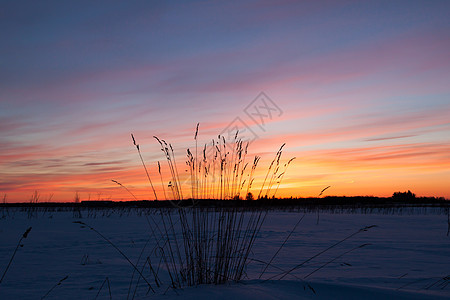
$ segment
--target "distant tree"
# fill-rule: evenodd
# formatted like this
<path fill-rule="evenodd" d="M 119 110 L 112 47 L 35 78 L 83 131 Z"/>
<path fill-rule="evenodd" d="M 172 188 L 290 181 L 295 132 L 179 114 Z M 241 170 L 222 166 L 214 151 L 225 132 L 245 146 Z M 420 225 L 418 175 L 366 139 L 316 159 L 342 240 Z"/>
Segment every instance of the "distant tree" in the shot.
<path fill-rule="evenodd" d="M 416 198 L 416 195 L 409 190 L 406 192 L 394 192 L 392 196 L 393 199 L 396 200 L 412 200 Z"/>
<path fill-rule="evenodd" d="M 246 200 L 250 201 L 254 200 L 254 196 L 253 195 L 250 191 L 246 196 Z"/>

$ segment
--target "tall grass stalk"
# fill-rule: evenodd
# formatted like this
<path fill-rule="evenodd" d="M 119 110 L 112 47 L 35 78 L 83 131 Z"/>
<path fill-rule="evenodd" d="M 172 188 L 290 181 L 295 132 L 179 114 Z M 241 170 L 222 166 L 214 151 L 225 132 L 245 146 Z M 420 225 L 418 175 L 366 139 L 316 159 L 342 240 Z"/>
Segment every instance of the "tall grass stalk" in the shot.
<path fill-rule="evenodd" d="M 115 180 L 110 180 L 126 190 L 137 202 L 138 200 L 134 194 L 125 186 L 123 185 L 119 182 Z"/>
<path fill-rule="evenodd" d="M 306 214 L 304 213 L 303 215 L 295 225 L 286 238 L 272 257 L 263 270 L 260 275 L 259 278 L 260 279 L 267 269 L 271 265 L 273 261 L 287 242 L 291 236 L 295 231 L 298 226 L 304 218 Z"/>
<path fill-rule="evenodd" d="M 68 275 L 58 281 L 55 285 L 51 287 L 49 291 L 43 296 L 42 295 L 41 300 L 45 299 L 55 288 L 59 286 L 67 279 L 68 279 L 69 276 Z"/>
<path fill-rule="evenodd" d="M 160 176 L 160 178 L 162 185 L 164 195 L 164 199 L 167 200 L 167 196 L 166 194 L 164 181 L 162 176 L 160 163 L 159 161 L 157 162 L 158 166 L 158 172 Z"/>
<path fill-rule="evenodd" d="M 104 281 L 102 283 L 94 299 L 95 300 L 97 299 L 99 295 L 105 284 L 107 284 L 109 294 L 109 298 L 110 300 L 112 299 L 112 295 L 110 286 L 110 282 L 108 277 L 106 277 Z"/>
<path fill-rule="evenodd" d="M 261 195 L 264 189 L 265 184 L 270 173 L 272 176 L 271 175 L 271 179 L 276 173 L 278 169 L 279 162 L 281 157 L 283 147 L 285 146 L 285 143 L 284 143 L 277 152 L 268 169 L 264 180 L 259 193 L 258 198 L 259 200 L 261 197 Z M 270 181 L 269 183 L 269 187 L 266 189 L 269 190 L 270 188 Z M 266 199 L 267 197 L 267 192 L 266 194 Z"/>
<path fill-rule="evenodd" d="M 22 243 L 23 239 L 26 239 L 32 228 L 33 227 L 29 227 L 23 234 L 18 243 L 9 261 L 7 266 L 4 271 L 1 278 L 0 279 L 0 284 L 1 284 L 7 272 L 10 267 L 15 256 L 19 248 L 23 246 L 21 243 Z"/>
<path fill-rule="evenodd" d="M 305 276 L 302 278 L 304 279 L 308 278 L 310 276 L 323 268 L 333 262 L 347 254 L 356 250 L 372 244 L 365 243 L 365 244 L 360 245 L 349 250 L 348 250 L 341 254 L 328 261 Z"/>
<path fill-rule="evenodd" d="M 94 232 L 98 235 L 104 240 L 108 243 L 121 254 L 134 269 L 142 278 L 147 284 L 150 290 L 151 289 L 154 293 L 154 290 L 152 286 L 148 281 L 146 278 L 133 262 L 129 259 L 127 255 L 118 248 L 111 240 L 106 237 L 101 233 L 94 228 L 81 221 L 74 221 L 73 223 L 79 224 L 88 228 Z"/>
<path fill-rule="evenodd" d="M 139 144 L 136 143 L 135 139 L 133 134 L 131 134 L 131 135 L 133 142 L 133 143 L 137 150 L 141 161 L 148 179 L 149 182 L 153 191 L 155 198 L 155 200 L 159 200 L 157 198 L 156 192 L 151 179 L 148 171 L 142 156 L 141 153 Z"/>
<path fill-rule="evenodd" d="M 296 159 L 296 157 L 292 157 L 284 166 L 284 171 L 278 176 L 277 180 L 277 186 L 273 195 L 273 197 L 275 197 L 281 183 L 283 179 L 285 174 L 286 174 L 288 166 L 290 165 L 292 161 Z"/>
<path fill-rule="evenodd" d="M 175 289 L 202 284 L 220 284 L 229 281 L 239 281 L 244 275 L 252 248 L 267 215 L 267 210 L 255 209 L 248 211 L 234 207 L 217 210 L 198 206 L 203 199 L 215 199 L 219 200 L 240 199 L 242 191 L 249 194 L 255 179 L 255 171 L 260 160 L 258 156 L 254 157 L 251 169 L 247 161 L 248 145 L 240 139 L 237 131 L 232 141 L 227 141 L 224 136 L 219 136 L 210 143 L 199 147 L 199 124 L 197 123 L 194 136 L 195 150 L 187 149 L 187 163 L 190 186 L 191 206 L 186 208 L 183 195 L 183 189 L 172 145 L 154 135 L 159 144 L 167 162 L 170 176 L 169 184 L 170 192 L 166 195 L 160 163 L 158 161 L 158 173 L 163 186 L 164 198 L 171 201 L 176 209 L 160 209 L 158 213 L 159 221 L 152 217 L 148 219 L 152 237 L 156 243 L 140 270 L 113 244 L 97 231 L 100 236 L 116 248 L 129 262 L 140 276 L 137 280 L 144 279 L 151 289 L 150 280 L 163 287 L 164 277 L 169 288 Z M 259 198 L 264 190 L 266 198 L 274 187 L 277 192 L 281 180 L 292 159 L 284 165 L 284 172 L 280 173 L 280 161 L 284 143 L 277 152 L 269 168 L 259 193 Z M 148 178 L 156 197 L 156 193 L 138 146 L 132 134 L 133 143 L 137 149 Z M 143 272 L 145 264 L 149 266 L 149 280 L 145 278 Z M 171 191 L 171 199 L 167 198 Z M 152 265 L 151 261 L 159 263 Z M 96 230 L 88 226 L 92 230 Z"/>
<path fill-rule="evenodd" d="M 289 270 L 279 274 L 273 276 L 265 280 L 270 280 L 279 277 L 278 280 L 282 279 L 287 275 L 296 270 L 300 268 L 310 261 L 328 251 L 349 239 L 358 234 L 362 232 L 368 231 L 368 230 L 372 228 L 377 227 L 377 225 L 370 225 L 372 226 L 367 226 L 362 228 L 346 237 L 342 239 L 334 244 L 319 252 L 313 256 L 307 259 L 301 263 L 295 266 Z"/>

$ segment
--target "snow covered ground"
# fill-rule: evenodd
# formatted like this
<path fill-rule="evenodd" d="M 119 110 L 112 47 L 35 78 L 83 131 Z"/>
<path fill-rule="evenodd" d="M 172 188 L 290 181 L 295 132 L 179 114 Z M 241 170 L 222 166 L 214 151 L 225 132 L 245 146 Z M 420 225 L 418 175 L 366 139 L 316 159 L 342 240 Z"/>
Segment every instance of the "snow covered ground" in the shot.
<path fill-rule="evenodd" d="M 10 207 L 8 211 L 0 209 L 0 276 L 2 275 L 20 238 L 27 228 L 31 226 L 32 230 L 19 248 L 9 269 L 0 285 L 0 299 L 40 299 L 49 292 L 46 299 L 110 299 L 109 290 L 113 299 L 131 299 L 134 293 L 136 299 L 209 299 L 213 298 L 232 299 L 408 299 L 448 299 L 450 295 L 450 239 L 447 235 L 448 224 L 446 215 L 441 210 L 430 208 L 424 211 L 409 209 L 403 210 L 401 215 L 376 213 L 369 214 L 320 212 L 319 220 L 316 213 L 307 213 L 293 234 L 261 277 L 261 272 L 264 266 L 260 261 L 269 262 L 304 212 L 270 211 L 255 243 L 250 257 L 255 260 L 248 265 L 246 278 L 242 282 L 223 285 L 205 285 L 175 290 L 165 287 L 147 294 L 147 287 L 134 276 L 130 285 L 134 269 L 113 247 L 92 231 L 72 222 L 78 220 L 71 211 L 36 211 L 30 219 L 28 211 Z M 108 238 L 138 266 L 143 266 L 143 260 L 138 259 L 147 242 L 151 242 L 148 218 L 142 212 L 134 210 L 101 210 L 93 212 L 82 211 L 82 221 L 93 227 Z M 314 257 L 324 250 L 363 228 L 372 225 L 378 226 L 361 232 L 318 256 Z M 282 270 L 290 270 L 306 261 L 304 265 L 279 280 Z"/>

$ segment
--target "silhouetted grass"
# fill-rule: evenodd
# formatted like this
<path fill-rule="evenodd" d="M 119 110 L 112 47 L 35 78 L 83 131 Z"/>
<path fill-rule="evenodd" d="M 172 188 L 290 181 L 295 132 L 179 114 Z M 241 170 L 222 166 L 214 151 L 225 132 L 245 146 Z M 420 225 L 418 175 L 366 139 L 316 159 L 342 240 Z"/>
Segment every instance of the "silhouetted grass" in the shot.
<path fill-rule="evenodd" d="M 247 210 L 234 206 L 218 210 L 205 208 L 204 205 L 220 201 L 240 201 L 242 192 L 246 191 L 245 196 L 249 195 L 254 179 L 254 174 L 261 157 L 256 156 L 250 169 L 247 161 L 248 145 L 239 138 L 237 132 L 232 141 L 228 141 L 222 136 L 212 140 L 211 144 L 206 144 L 199 149 L 198 140 L 199 124 L 197 124 L 194 136 L 195 148 L 194 152 L 187 148 L 187 163 L 191 186 L 189 199 L 183 198 L 183 190 L 172 145 L 155 136 L 166 159 L 170 175 L 168 185 L 171 196 L 170 203 L 175 207 L 175 211 L 159 210 L 159 221 L 152 220 L 152 234 L 156 241 L 155 256 L 161 261 L 156 268 L 147 259 L 156 283 L 161 279 L 155 275 L 163 267 L 173 289 L 201 284 L 216 284 L 240 280 L 244 274 L 250 253 L 256 238 L 267 215 L 268 209 L 255 209 Z M 277 152 L 266 173 L 264 181 L 259 190 L 258 198 L 267 199 L 271 196 L 274 197 L 287 168 L 293 159 L 282 166 L 280 162 L 284 143 Z M 133 143 L 137 149 L 146 174 L 157 200 L 156 191 L 134 135 L 132 135 Z M 161 166 L 158 161 L 158 171 L 165 197 L 167 197 L 161 172 Z"/>
<path fill-rule="evenodd" d="M 41 298 L 41 300 L 45 299 L 56 287 L 61 285 L 66 279 L 68 279 L 69 276 L 66 276 L 64 277 L 58 281 L 55 285 L 51 287 L 49 291 L 44 295 Z"/>
<path fill-rule="evenodd" d="M 111 240 L 106 237 L 101 233 L 94 228 L 81 221 L 74 221 L 73 223 L 79 224 L 90 229 L 98 235 L 120 253 L 127 261 L 142 278 L 147 284 L 149 288 L 153 291 L 154 291 L 153 287 L 151 285 L 133 262 L 129 259 L 127 255 L 116 246 Z"/>
<path fill-rule="evenodd" d="M 23 234 L 18 243 L 3 273 L 1 278 L 0 279 L 0 284 L 1 284 L 7 272 L 10 267 L 17 252 L 19 248 L 19 247 L 23 247 L 22 243 L 23 239 L 26 239 L 32 228 L 33 227 L 29 227 Z"/>
<path fill-rule="evenodd" d="M 110 282 L 108 277 L 106 277 L 104 281 L 102 283 L 94 299 L 95 300 L 97 299 L 105 284 L 107 284 L 108 289 L 109 297 L 110 300 L 112 299 L 111 289 L 110 286 Z"/>
<path fill-rule="evenodd" d="M 284 278 L 285 276 L 302 267 L 307 263 L 335 247 L 341 244 L 359 233 L 367 231 L 372 228 L 377 227 L 377 225 L 370 225 L 372 226 L 367 226 L 362 228 L 346 237 L 342 239 L 311 257 L 307 259 L 301 263 L 288 270 L 273 276 L 265 280 L 271 280 L 277 278 L 280 280 Z M 366 246 L 368 244 L 364 244 L 364 245 L 356 247 L 357 248 L 352 249 L 337 257 L 331 261 L 326 263 L 325 265 L 326 265 L 331 262 L 347 253 L 355 250 L 362 247 Z M 318 270 L 318 269 L 306 276 L 307 277 L 313 273 Z M 322 266 L 318 268 L 320 269 L 324 266 Z"/>

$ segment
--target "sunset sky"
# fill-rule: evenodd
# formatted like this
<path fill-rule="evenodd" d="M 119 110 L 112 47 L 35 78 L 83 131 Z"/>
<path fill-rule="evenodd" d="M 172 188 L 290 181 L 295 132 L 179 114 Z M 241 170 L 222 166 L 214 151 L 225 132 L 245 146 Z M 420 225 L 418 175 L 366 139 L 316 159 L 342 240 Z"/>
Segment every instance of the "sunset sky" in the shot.
<path fill-rule="evenodd" d="M 410 190 L 420 196 L 450 197 L 450 1 L 212 1 L 168 2 L 137 1 L 132 3 L 109 1 L 8 1 L 0 6 L 0 196 L 9 202 L 28 201 L 35 190 L 41 194 L 40 201 L 73 201 L 76 191 L 82 199 L 128 200 L 132 196 L 110 180 L 118 180 L 140 199 L 154 198 L 130 135 L 134 133 L 159 194 L 162 190 L 156 163 L 161 162 L 165 182 L 169 180 L 167 165 L 154 135 L 172 143 L 185 189 L 189 190 L 189 182 L 184 182 L 186 150 L 195 148 L 194 133 L 199 122 L 198 142 L 200 146 L 236 127 L 251 139 L 248 159 L 255 155 L 261 156 L 253 189 L 257 192 L 270 162 L 281 144 L 286 143 L 282 159 L 283 163 L 295 156 L 280 186 L 277 196 L 317 196 L 324 187 L 331 186 L 324 195 L 363 195 L 390 196 L 393 192 Z M 255 106 L 264 117 L 253 114 Z"/>

